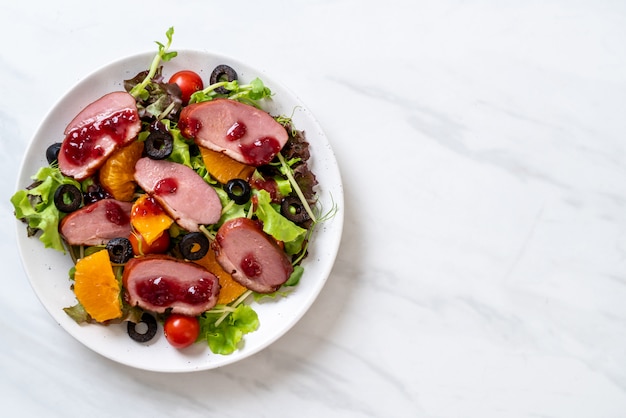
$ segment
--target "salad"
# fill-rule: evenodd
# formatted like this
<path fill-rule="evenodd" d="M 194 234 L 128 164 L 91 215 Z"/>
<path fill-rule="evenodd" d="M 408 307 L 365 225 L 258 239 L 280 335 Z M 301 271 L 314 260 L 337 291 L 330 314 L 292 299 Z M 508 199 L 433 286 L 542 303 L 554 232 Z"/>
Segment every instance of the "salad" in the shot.
<path fill-rule="evenodd" d="M 322 215 L 316 201 L 316 177 L 308 168 L 309 150 L 304 134 L 293 126 L 290 117 L 265 113 L 262 102 L 271 100 L 272 92 L 259 78 L 240 84 L 236 70 L 225 65 L 216 66 L 206 84 L 193 68 L 167 76 L 166 63 L 178 55 L 170 49 L 173 32 L 171 27 L 148 69 L 123 82 L 124 91 L 112 92 L 87 105 L 68 125 L 62 142 L 51 143 L 45 154 L 49 163 L 32 176 L 33 183 L 18 191 L 11 198 L 16 217 L 25 222 L 28 235 L 38 237 L 45 247 L 68 254 L 75 263 L 68 273 L 77 303 L 64 311 L 79 324 L 126 324 L 130 338 L 146 343 L 154 336 L 161 321 L 168 342 L 180 349 L 197 342 L 207 344 L 213 353 L 229 354 L 237 349 L 244 335 L 259 328 L 259 318 L 249 302 L 257 298 L 285 296 L 303 275 L 302 261 L 307 255 L 308 242 L 314 227 L 333 214 L 336 208 Z"/>

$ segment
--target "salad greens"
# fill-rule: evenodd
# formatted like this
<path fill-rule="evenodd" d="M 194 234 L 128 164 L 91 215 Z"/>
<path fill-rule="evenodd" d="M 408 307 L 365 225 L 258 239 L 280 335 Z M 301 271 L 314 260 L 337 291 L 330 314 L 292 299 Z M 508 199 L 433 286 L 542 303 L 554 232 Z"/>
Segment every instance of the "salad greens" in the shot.
<path fill-rule="evenodd" d="M 58 232 L 59 223 L 64 214 L 57 209 L 54 203 L 54 195 L 58 187 L 64 184 L 72 184 L 79 188 L 82 186 L 76 181 L 63 175 L 55 164 L 41 168 L 32 178 L 35 182 L 27 188 L 16 192 L 10 200 L 14 207 L 16 218 L 27 222 L 28 236 L 33 236 L 41 230 L 40 240 L 46 248 L 52 248 L 65 253 L 63 242 Z"/>
<path fill-rule="evenodd" d="M 124 88 L 137 100 L 137 107 L 140 117 L 154 117 L 157 121 L 169 117 L 175 117 L 179 112 L 183 105 L 179 87 L 173 83 L 167 83 L 162 76 L 162 68 L 160 65 L 162 61 L 168 62 L 177 56 L 177 51 L 168 51 L 171 45 L 174 28 L 170 27 L 166 33 L 167 41 L 166 45 L 156 41 L 158 47 L 158 52 L 153 59 L 149 70 L 141 72 L 131 79 L 124 81 Z"/>
<path fill-rule="evenodd" d="M 255 192 L 258 202 L 257 204 L 256 215 L 263 224 L 263 230 L 267 233 L 273 236 L 276 240 L 284 242 L 286 252 L 291 255 L 299 253 L 302 249 L 302 245 L 307 234 L 307 230 L 297 225 L 280 214 L 272 204 L 270 194 L 265 190 L 260 190 Z"/>
<path fill-rule="evenodd" d="M 167 42 L 166 46 L 156 40 L 156 42 L 159 47 L 158 52 L 155 56 L 148 71 L 145 75 L 142 81 L 135 85 L 129 92 L 133 97 L 146 100 L 151 94 L 147 87 L 151 84 L 157 73 L 160 73 L 160 69 L 159 64 L 163 61 L 169 61 L 178 55 L 176 51 L 169 51 L 169 47 L 171 46 L 174 29 L 175 28 L 171 27 L 166 32 Z"/>
<path fill-rule="evenodd" d="M 198 341 L 206 340 L 212 352 L 225 355 L 230 354 L 236 350 L 244 335 L 257 329 L 259 325 L 258 315 L 250 306 L 242 303 L 252 292 L 247 291 L 229 306 L 218 306 L 204 313 L 199 317 L 200 331 Z"/>
<path fill-rule="evenodd" d="M 271 97 L 272 93 L 270 89 L 264 85 L 261 79 L 257 77 L 247 84 L 240 84 L 238 80 L 218 82 L 208 86 L 203 90 L 193 93 L 190 98 L 190 104 L 203 102 L 212 100 L 216 98 L 226 98 L 239 101 L 256 107 L 260 107 L 258 101 L 267 98 Z M 215 91 L 219 86 L 231 92 L 227 94 L 221 94 Z"/>

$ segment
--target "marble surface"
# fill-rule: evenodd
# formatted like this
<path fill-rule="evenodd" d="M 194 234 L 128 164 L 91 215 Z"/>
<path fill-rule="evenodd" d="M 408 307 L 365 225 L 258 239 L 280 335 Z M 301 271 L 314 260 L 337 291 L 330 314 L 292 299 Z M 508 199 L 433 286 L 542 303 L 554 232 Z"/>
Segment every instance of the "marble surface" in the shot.
<path fill-rule="evenodd" d="M 209 2 L 137 2 L 112 0 L 95 4 L 78 1 L 4 3 L 0 15 L 0 122 L 1 230 L 6 238 L 0 242 L 4 270 L 0 300 L 0 401 L 4 416 L 179 417 L 289 417 L 570 418 L 626 417 L 626 74 L 626 3 L 619 1 L 369 1 L 345 0 Z M 90 351 L 64 332 L 43 308 L 29 286 L 15 246 L 16 227 L 8 197 L 15 191 L 20 160 L 38 125 L 59 97 L 87 74 L 115 59 L 151 49 L 170 25 L 176 28 L 173 49 L 199 49 L 237 57 L 281 80 L 311 108 L 329 137 L 340 165 L 346 194 L 344 236 L 334 269 L 316 303 L 292 330 L 265 350 L 241 362 L 211 371 L 183 374 L 161 374 L 124 367 Z"/>

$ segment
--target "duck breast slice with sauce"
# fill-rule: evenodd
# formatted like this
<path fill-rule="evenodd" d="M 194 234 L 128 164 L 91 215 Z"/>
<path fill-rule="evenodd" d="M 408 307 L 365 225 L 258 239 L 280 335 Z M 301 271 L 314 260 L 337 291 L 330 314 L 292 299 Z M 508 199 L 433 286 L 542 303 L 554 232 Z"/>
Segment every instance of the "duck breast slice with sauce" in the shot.
<path fill-rule="evenodd" d="M 149 255 L 142 257 L 134 258 L 125 264 L 123 276 L 123 285 L 126 291 L 125 297 L 128 303 L 156 313 L 164 313 L 168 308 L 172 308 L 172 312 L 192 316 L 196 316 L 216 306 L 220 288 L 218 278 L 203 267 L 195 263 L 182 261 L 166 255 Z"/>
<path fill-rule="evenodd" d="M 178 125 L 183 135 L 194 140 L 196 144 L 215 151 L 222 152 L 235 160 L 245 164 L 257 167 L 269 163 L 288 141 L 288 134 L 285 128 L 266 112 L 249 105 L 228 99 L 218 99 L 210 101 L 192 104 L 184 108 L 181 112 Z"/>
<path fill-rule="evenodd" d="M 92 175 L 115 150 L 128 144 L 135 139 L 141 128 L 141 124 L 134 97 L 127 93 L 119 91 L 107 94 L 84 108 L 66 127 L 65 136 L 60 149 L 58 160 L 60 170 L 64 175 L 72 177 L 80 181 Z"/>
<path fill-rule="evenodd" d="M 119 201 L 112 199 L 102 199 L 69 214 L 63 218 L 59 226 L 59 233 L 69 245 L 84 245 L 88 246 L 99 245 L 104 245 L 111 239 L 119 237 L 128 237 L 131 232 L 130 216 L 132 203 L 128 202 Z"/>
<path fill-rule="evenodd" d="M 144 156 L 136 162 L 134 177 L 139 186 L 155 199 L 182 228 L 192 232 L 199 232 L 199 225 L 205 225 L 217 223 L 221 215 L 222 206 L 216 191 L 201 177 L 193 170 L 185 165 L 164 160 L 154 160 Z"/>
<path fill-rule="evenodd" d="M 286 282 L 293 271 L 293 267 L 288 256 L 277 244 L 275 240 L 264 232 L 258 221 L 245 218 L 235 218 L 224 223 L 218 231 L 212 245 L 218 262 L 224 270 L 231 274 L 234 280 L 247 288 L 259 293 L 270 293 L 277 290 Z"/>

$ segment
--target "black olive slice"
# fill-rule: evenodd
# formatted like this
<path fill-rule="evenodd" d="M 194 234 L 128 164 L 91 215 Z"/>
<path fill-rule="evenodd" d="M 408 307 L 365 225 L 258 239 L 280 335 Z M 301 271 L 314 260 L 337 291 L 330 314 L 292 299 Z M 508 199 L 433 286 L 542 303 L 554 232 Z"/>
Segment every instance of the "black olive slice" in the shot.
<path fill-rule="evenodd" d="M 133 250 L 132 245 L 129 239 L 124 237 L 119 237 L 111 239 L 107 244 L 106 248 L 109 254 L 109 257 L 112 263 L 117 264 L 123 264 L 130 260 L 133 256 Z"/>
<path fill-rule="evenodd" d="M 113 197 L 108 191 L 101 186 L 97 184 L 92 184 L 87 187 L 86 191 L 83 195 L 84 204 L 86 205 L 97 202 L 97 201 Z"/>
<path fill-rule="evenodd" d="M 291 221 L 295 223 L 300 223 L 310 219 L 310 218 L 299 198 L 294 196 L 286 196 L 281 202 L 281 214 Z"/>
<path fill-rule="evenodd" d="M 154 316 L 147 313 L 143 313 L 141 317 L 140 322 L 134 323 L 129 321 L 127 324 L 127 331 L 129 335 L 134 341 L 141 342 L 145 342 L 149 341 L 156 335 L 157 329 L 157 322 Z M 146 332 L 141 333 L 137 330 L 137 326 L 143 323 L 147 326 Z"/>
<path fill-rule="evenodd" d="M 63 184 L 57 188 L 54 195 L 54 203 L 58 210 L 63 212 L 68 213 L 72 212 L 76 210 L 81 206 L 82 202 L 82 192 L 75 186 L 71 184 Z"/>
<path fill-rule="evenodd" d="M 242 205 L 249 201 L 251 194 L 251 188 L 248 182 L 242 179 L 232 179 L 227 182 L 225 186 L 225 190 L 229 198 L 233 200 L 237 205 Z"/>
<path fill-rule="evenodd" d="M 198 260 L 204 257 L 208 252 L 210 244 L 208 239 L 202 232 L 192 232 L 184 235 L 179 244 L 179 248 L 184 258 L 193 261 Z"/>
<path fill-rule="evenodd" d="M 210 84 L 214 84 L 221 81 L 226 81 L 231 82 L 238 79 L 236 71 L 231 67 L 227 65 L 223 64 L 217 66 L 212 72 L 210 76 Z M 227 94 L 231 91 L 222 87 L 217 87 L 214 91 L 220 94 Z"/>
<path fill-rule="evenodd" d="M 58 156 L 60 151 L 61 145 L 61 143 L 55 143 L 51 145 L 46 149 L 46 158 L 49 164 L 51 164 L 56 161 L 58 161 Z"/>
<path fill-rule="evenodd" d="M 144 149 L 147 156 L 152 159 L 157 160 L 161 160 L 166 158 L 173 152 L 173 139 L 170 133 L 159 131 L 152 131 L 145 140 Z"/>

